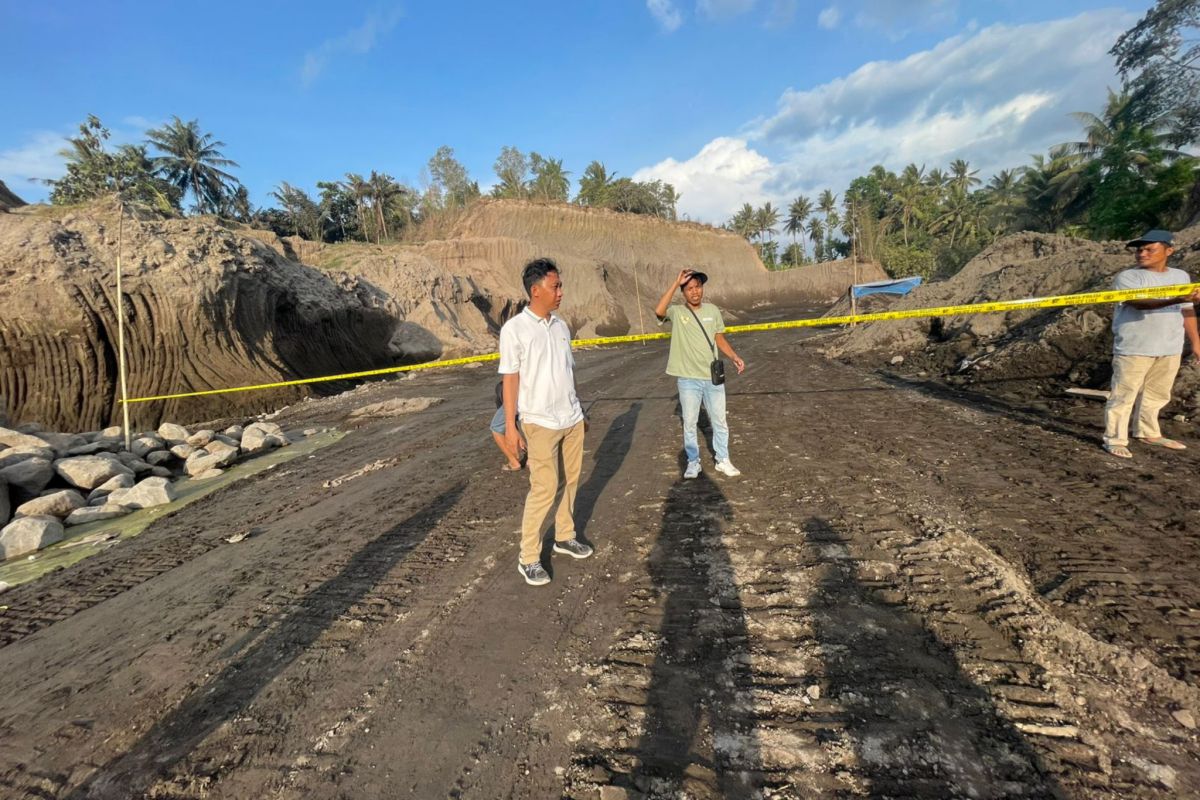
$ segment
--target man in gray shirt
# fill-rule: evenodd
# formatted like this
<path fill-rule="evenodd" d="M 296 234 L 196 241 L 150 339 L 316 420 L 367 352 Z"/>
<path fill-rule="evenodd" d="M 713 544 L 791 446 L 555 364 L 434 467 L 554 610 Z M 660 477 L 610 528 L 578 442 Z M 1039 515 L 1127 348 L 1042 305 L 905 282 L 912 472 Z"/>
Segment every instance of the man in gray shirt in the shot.
<path fill-rule="evenodd" d="M 1104 450 L 1118 458 L 1132 458 L 1128 447 L 1131 418 L 1135 414 L 1132 436 L 1144 443 L 1176 450 L 1186 449 L 1185 444 L 1161 435 L 1158 419 L 1159 412 L 1169 402 L 1174 381 L 1180 366 L 1185 337 L 1190 344 L 1193 359 L 1200 359 L 1200 339 L 1193 303 L 1200 302 L 1200 289 L 1179 297 L 1127 301 L 1116 306 L 1112 326 L 1114 336 L 1111 389 L 1105 412 Z M 1172 233 L 1161 230 L 1152 230 L 1127 245 L 1135 250 L 1138 267 L 1119 272 L 1114 281 L 1114 290 L 1133 289 L 1190 284 L 1188 273 L 1167 266 L 1168 258 L 1174 253 Z"/>

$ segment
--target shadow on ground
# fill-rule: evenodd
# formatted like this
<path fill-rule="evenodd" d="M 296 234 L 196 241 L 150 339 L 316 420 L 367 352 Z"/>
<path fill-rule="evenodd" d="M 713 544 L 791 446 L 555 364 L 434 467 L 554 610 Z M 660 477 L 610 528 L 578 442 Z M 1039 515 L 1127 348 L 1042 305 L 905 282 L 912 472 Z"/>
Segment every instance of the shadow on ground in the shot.
<path fill-rule="evenodd" d="M 373 588 L 383 577 L 432 532 L 444 515 L 454 507 L 465 487 L 461 484 L 439 495 L 430 504 L 360 549 L 339 573 L 322 584 L 309 594 L 263 638 L 206 683 L 192 692 L 177 708 L 147 731 L 127 752 L 103 766 L 69 796 L 70 800 L 122 800 L 140 795 L 156 781 L 165 776 L 219 726 L 243 712 L 255 697 L 312 645 L 325 630 Z"/>

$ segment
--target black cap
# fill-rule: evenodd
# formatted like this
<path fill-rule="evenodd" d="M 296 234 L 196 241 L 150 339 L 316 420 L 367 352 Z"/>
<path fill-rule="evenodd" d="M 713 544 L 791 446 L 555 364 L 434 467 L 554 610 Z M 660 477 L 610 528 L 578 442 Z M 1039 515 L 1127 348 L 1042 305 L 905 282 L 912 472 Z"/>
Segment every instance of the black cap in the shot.
<path fill-rule="evenodd" d="M 680 284 L 681 288 L 693 279 L 698 279 L 701 285 L 706 284 L 708 277 L 706 273 L 693 270 L 688 274 Z"/>
<path fill-rule="evenodd" d="M 1161 243 L 1169 247 L 1173 245 L 1173 234 L 1169 231 L 1158 229 L 1152 229 L 1143 234 L 1140 238 L 1127 242 L 1127 247 L 1135 247 L 1144 244 L 1157 243 Z"/>

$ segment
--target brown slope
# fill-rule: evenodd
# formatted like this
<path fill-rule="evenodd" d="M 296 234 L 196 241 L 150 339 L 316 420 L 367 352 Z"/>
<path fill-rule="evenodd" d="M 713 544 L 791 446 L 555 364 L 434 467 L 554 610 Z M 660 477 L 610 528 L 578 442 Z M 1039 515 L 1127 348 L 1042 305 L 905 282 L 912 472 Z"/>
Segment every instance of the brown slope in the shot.
<path fill-rule="evenodd" d="M 845 333 L 826 350 L 829 355 L 876 363 L 902 353 L 906 358 L 904 368 L 951 375 L 956 383 L 993 383 L 1008 386 L 1024 381 L 1032 382 L 1026 391 L 1038 392 L 1037 381 L 1048 381 L 1055 387 L 1064 382 L 1096 388 L 1107 388 L 1111 350 L 1111 306 L 1095 305 L 1008 313 L 872 323 Z M 1122 242 L 1099 242 L 1028 232 L 1003 238 L 974 259 L 953 278 L 922 286 L 892 307 L 906 309 L 1099 291 L 1110 288 L 1114 274 L 1134 265 Z M 1200 274 L 1200 226 L 1180 231 L 1171 264 L 1195 277 Z M 1174 393 L 1184 408 L 1200 409 L 1200 369 L 1184 367 Z"/>
<path fill-rule="evenodd" d="M 124 223 L 123 261 L 129 394 L 138 396 L 256 384 L 390 364 L 386 345 L 394 326 L 380 292 L 365 281 L 350 279 L 336 283 L 320 271 L 289 262 L 253 239 L 237 235 L 205 219 L 131 221 Z M 114 300 L 118 218 L 112 206 L 96 205 L 60 214 L 6 215 L 0 218 L 0 388 L 10 418 L 65 430 L 94 429 L 118 419 L 117 324 Z M 223 397 L 134 405 L 136 425 L 152 425 L 164 418 L 199 419 L 227 413 L 231 406 L 256 411 L 298 396 L 297 389 L 239 395 L 235 405 Z"/>

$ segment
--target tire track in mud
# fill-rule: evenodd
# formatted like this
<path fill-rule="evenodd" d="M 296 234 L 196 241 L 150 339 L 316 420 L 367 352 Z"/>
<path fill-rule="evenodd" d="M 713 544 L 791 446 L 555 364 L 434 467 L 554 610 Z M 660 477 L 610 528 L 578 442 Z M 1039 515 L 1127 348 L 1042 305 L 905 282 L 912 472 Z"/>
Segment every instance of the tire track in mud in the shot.
<path fill-rule="evenodd" d="M 625 603 L 623 633 L 606 657 L 586 668 L 599 714 L 581 729 L 564 796 L 582 800 L 608 784 L 626 790 L 630 798 L 801 797 L 822 796 L 1171 797 L 1200 783 L 1195 734 L 1171 712 L 1200 709 L 1200 695 L 1134 650 L 1109 644 L 1061 620 L 1015 567 L 948 520 L 967 514 L 947 487 L 957 475 L 940 463 L 868 440 L 871 432 L 889 418 L 921 430 L 925 417 L 954 412 L 912 395 L 852 417 L 841 408 L 807 402 L 789 415 L 805 425 L 772 430 L 767 453 L 735 457 L 749 477 L 728 487 L 726 498 L 703 480 L 676 485 L 661 509 L 662 529 L 637 543 L 650 566 Z M 729 408 L 759 420 L 789 418 L 784 392 L 771 406 L 747 392 Z M 763 501 L 782 486 L 794 488 L 794 507 Z M 841 375 L 842 391 L 872 390 L 856 381 Z M 1010 508 L 1040 520 L 1039 507 L 1016 503 Z M 863 460 L 844 452 L 865 443 Z M 716 634 L 712 642 L 696 638 L 705 629 Z M 1107 555 L 1115 570 L 1125 553 Z M 669 564 L 655 576 L 656 558 Z"/>
<path fill-rule="evenodd" d="M 90 608 L 221 547 L 232 530 L 210 523 L 212 505 L 221 504 L 232 514 L 241 514 L 238 527 L 253 528 L 286 519 L 288 515 L 299 515 L 331 499 L 329 490 L 297 494 L 291 486 L 313 480 L 315 475 L 332 473 L 326 483 L 338 478 L 337 471 L 347 464 L 359 465 L 365 451 L 375 446 L 364 433 L 323 449 L 318 457 L 297 463 L 290 461 L 222 488 L 200 502 L 185 507 L 152 523 L 142 534 L 68 568 L 8 591 L 5 595 L 6 610 L 0 613 L 0 648 Z M 415 453 L 426 449 L 438 439 L 432 435 L 412 446 Z"/>

